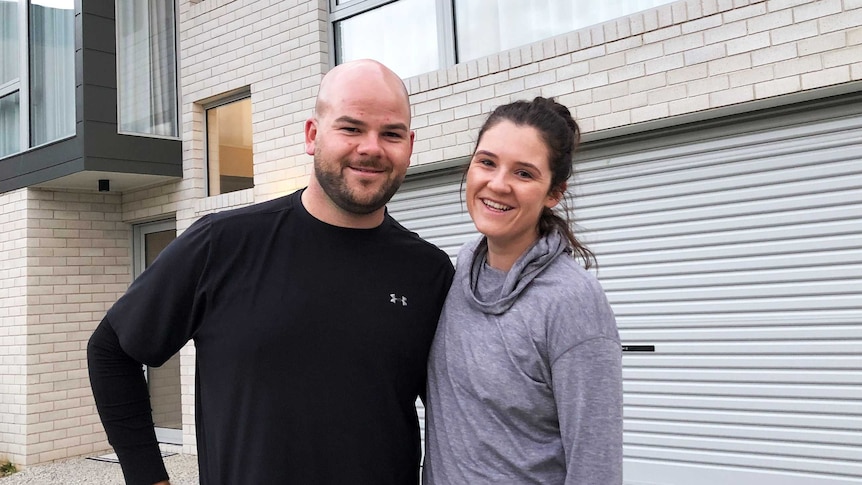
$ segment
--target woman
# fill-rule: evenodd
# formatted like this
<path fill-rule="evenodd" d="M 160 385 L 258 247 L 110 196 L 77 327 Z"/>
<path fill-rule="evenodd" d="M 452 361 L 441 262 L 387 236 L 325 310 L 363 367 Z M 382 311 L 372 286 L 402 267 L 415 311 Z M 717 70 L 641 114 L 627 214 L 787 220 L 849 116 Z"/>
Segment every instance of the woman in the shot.
<path fill-rule="evenodd" d="M 592 253 L 575 238 L 566 219 L 552 211 L 565 196 L 567 180 L 572 174 L 572 155 L 579 139 L 579 130 L 568 109 L 552 100 L 538 97 L 531 102 L 519 101 L 496 108 L 480 130 L 477 146 L 466 172 L 466 205 L 481 238 L 464 246 L 459 253 L 455 278 L 446 300 L 429 359 L 426 453 L 424 485 L 537 484 L 618 485 L 622 483 L 622 421 L 621 348 L 614 317 L 600 284 L 586 269 L 595 261 Z"/>

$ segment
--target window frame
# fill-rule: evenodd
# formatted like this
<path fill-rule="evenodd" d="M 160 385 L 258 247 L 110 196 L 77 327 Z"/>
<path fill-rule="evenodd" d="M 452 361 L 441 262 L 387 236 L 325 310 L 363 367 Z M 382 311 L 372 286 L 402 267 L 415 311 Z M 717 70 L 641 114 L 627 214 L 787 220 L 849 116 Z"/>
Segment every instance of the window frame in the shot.
<path fill-rule="evenodd" d="M 335 24 L 353 17 L 399 1 L 400 0 L 341 0 L 343 4 L 338 6 L 339 0 L 329 0 L 329 24 L 328 41 L 333 50 L 329 60 L 330 68 L 339 64 Z M 439 70 L 454 66 L 457 62 L 455 36 L 454 9 L 452 0 L 434 0 L 438 17 L 440 21 L 437 26 Z"/>
<path fill-rule="evenodd" d="M 205 179 L 205 185 L 206 197 L 216 197 L 240 191 L 226 192 L 221 192 L 218 194 L 211 194 L 210 149 L 210 137 L 208 115 L 209 110 L 247 99 L 251 102 L 251 88 L 247 86 L 224 94 L 213 99 L 200 104 L 203 111 L 203 118 Z M 252 178 L 252 187 L 244 190 L 251 190 L 255 187 L 253 177 Z M 252 142 L 252 157 L 254 152 L 254 145 Z M 253 160 L 252 162 L 252 171 L 253 169 Z"/>

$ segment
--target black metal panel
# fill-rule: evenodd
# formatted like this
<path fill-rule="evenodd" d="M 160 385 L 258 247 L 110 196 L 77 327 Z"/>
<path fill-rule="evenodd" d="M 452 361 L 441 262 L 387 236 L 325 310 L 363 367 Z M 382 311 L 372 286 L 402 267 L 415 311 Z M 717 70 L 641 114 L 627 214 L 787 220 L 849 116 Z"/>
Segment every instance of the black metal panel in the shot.
<path fill-rule="evenodd" d="M 181 167 L 181 141 L 177 139 L 156 138 L 133 135 L 117 134 L 116 124 L 105 123 L 88 120 L 84 122 L 84 130 L 86 134 L 85 154 L 86 158 L 94 157 L 144 162 L 148 161 L 161 164 L 171 163 Z"/>
<path fill-rule="evenodd" d="M 182 149 L 180 140 L 126 135 L 117 133 L 116 46 L 114 2 L 101 0 L 77 0 L 76 5 L 75 28 L 76 32 L 75 51 L 76 86 L 76 136 L 0 160 L 0 193 L 46 182 L 77 173 L 91 171 L 130 173 L 145 175 L 182 177 Z M 142 178 L 142 183 L 146 184 L 146 178 Z"/>
<path fill-rule="evenodd" d="M 82 39 L 84 49 L 100 51 L 115 54 L 116 48 L 115 22 L 113 18 L 108 18 L 101 16 L 85 13 L 81 15 L 85 34 Z"/>

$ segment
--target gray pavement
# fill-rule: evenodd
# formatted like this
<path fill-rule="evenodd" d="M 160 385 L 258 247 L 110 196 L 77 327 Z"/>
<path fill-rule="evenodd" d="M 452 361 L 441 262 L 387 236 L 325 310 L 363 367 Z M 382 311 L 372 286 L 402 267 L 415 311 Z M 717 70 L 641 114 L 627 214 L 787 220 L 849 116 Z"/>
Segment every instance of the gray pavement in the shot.
<path fill-rule="evenodd" d="M 121 469 L 118 463 L 91 460 L 86 458 L 73 458 L 40 465 L 33 466 L 7 477 L 0 478 L 0 485 L 124 485 Z M 199 485 L 197 459 L 195 455 L 177 454 L 163 458 L 171 480 L 171 485 Z"/>

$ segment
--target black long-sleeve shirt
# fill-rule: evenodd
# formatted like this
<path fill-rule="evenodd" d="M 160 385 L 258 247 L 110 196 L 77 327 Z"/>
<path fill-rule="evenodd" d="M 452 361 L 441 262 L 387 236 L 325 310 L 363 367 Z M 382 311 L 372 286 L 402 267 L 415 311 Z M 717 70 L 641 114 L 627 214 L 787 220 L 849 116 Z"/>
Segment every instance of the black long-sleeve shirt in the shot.
<path fill-rule="evenodd" d="M 94 395 L 110 441 L 121 460 L 129 484 L 160 480 L 164 475 L 155 440 L 139 363 L 160 366 L 192 338 L 196 346 L 196 429 L 201 485 L 285 483 L 402 485 L 418 483 L 419 431 L 414 402 L 425 386 L 427 356 L 439 314 L 454 271 L 446 254 L 407 231 L 389 216 L 374 229 L 348 229 L 325 224 L 304 211 L 298 193 L 245 208 L 205 216 L 172 242 L 114 305 L 91 340 L 89 355 Z"/>

